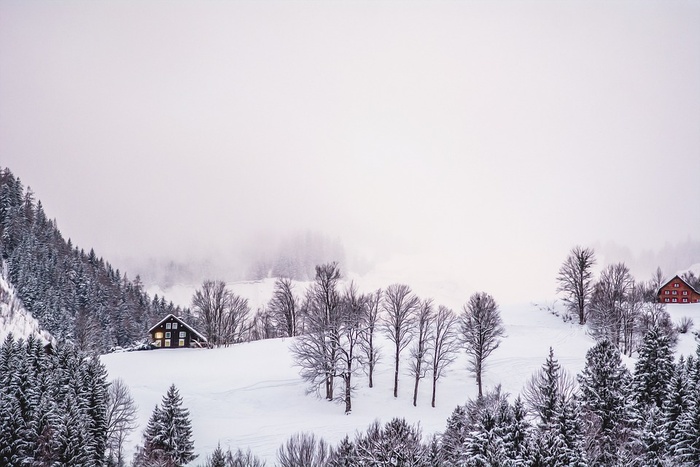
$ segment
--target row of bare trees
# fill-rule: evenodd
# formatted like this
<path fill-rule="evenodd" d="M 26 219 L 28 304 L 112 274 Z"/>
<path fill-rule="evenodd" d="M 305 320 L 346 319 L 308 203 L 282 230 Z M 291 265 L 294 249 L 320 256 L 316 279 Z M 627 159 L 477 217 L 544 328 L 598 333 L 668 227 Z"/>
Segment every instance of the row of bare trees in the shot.
<path fill-rule="evenodd" d="M 344 400 L 346 413 L 352 410 L 353 377 L 361 370 L 367 374 L 369 388 L 374 386 L 373 375 L 379 356 L 379 350 L 376 344 L 376 332 L 381 332 L 390 343 L 394 369 L 393 394 L 397 398 L 401 370 L 402 354 L 408 349 L 410 354 L 408 371 L 413 383 L 413 404 L 416 406 L 420 381 L 431 374 L 432 380 L 431 406 L 435 407 L 437 383 L 461 350 L 467 351 L 469 370 L 475 374 L 480 395 L 482 392 L 482 374 L 484 361 L 498 346 L 504 330 L 496 302 L 490 295 L 483 293 L 474 294 L 458 316 L 446 306 L 435 306 L 432 299 L 421 300 L 406 284 L 394 284 L 369 294 L 361 294 L 352 282 L 341 291 L 340 285 L 341 277 L 337 262 L 317 266 L 315 280 L 307 290 L 303 311 L 299 314 L 304 332 L 293 342 L 291 349 L 302 376 L 309 384 L 310 392 L 319 392 L 328 400 Z M 337 379 L 342 382 L 343 392 L 339 397 L 334 394 L 334 383 Z"/>
<path fill-rule="evenodd" d="M 360 293 L 353 282 L 342 286 L 340 266 L 334 262 L 317 266 L 314 280 L 307 289 L 302 300 L 296 295 L 293 281 L 288 278 L 277 278 L 272 297 L 265 308 L 257 312 L 251 321 L 248 301 L 231 292 L 222 281 L 205 281 L 192 299 L 193 309 L 212 347 L 226 345 L 249 340 L 277 337 L 296 337 L 291 348 L 302 377 L 309 383 L 310 392 L 317 392 L 328 400 L 343 400 L 346 412 L 352 411 L 353 377 L 363 371 L 367 375 L 369 388 L 374 387 L 374 372 L 381 353 L 376 339 L 380 333 L 389 341 L 394 368 L 393 395 L 398 398 L 402 356 L 408 350 L 410 357 L 407 373 L 413 380 L 413 404 L 417 405 L 420 381 L 431 375 L 432 386 L 431 405 L 435 407 L 437 383 L 461 350 L 468 355 L 468 370 L 474 373 L 480 396 L 482 392 L 483 361 L 497 348 L 504 331 L 495 299 L 485 293 L 474 294 L 464 306 L 459 316 L 445 306 L 436 306 L 432 299 L 420 299 L 406 284 L 394 284 L 370 293 Z M 335 395 L 336 381 L 341 381 L 342 393 Z"/>

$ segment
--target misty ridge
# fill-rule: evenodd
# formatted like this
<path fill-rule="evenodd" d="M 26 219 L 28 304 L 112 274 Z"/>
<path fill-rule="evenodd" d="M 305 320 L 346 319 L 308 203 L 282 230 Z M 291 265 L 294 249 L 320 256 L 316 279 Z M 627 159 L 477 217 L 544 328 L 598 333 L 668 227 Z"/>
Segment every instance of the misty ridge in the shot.
<path fill-rule="evenodd" d="M 157 285 L 166 289 L 178 284 L 198 284 L 205 278 L 214 278 L 229 281 L 255 281 L 267 278 L 284 277 L 300 281 L 308 281 L 314 278 L 316 265 L 334 261 L 356 273 L 365 273 L 370 267 L 369 262 L 360 259 L 358 255 L 348 255 L 342 241 L 320 232 L 309 230 L 303 232 L 289 233 L 282 235 L 261 235 L 255 240 L 250 240 L 238 248 L 215 256 L 202 255 L 183 259 L 176 259 L 163 257 L 127 258 L 124 261 L 129 270 L 134 271 L 148 285 Z"/>

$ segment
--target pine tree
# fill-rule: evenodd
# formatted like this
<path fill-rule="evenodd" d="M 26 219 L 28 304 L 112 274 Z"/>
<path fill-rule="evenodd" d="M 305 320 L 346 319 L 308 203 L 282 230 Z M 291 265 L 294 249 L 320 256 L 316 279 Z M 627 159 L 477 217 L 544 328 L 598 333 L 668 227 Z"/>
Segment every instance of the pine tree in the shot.
<path fill-rule="evenodd" d="M 629 373 L 622 363 L 620 353 L 608 340 L 600 342 L 587 351 L 585 368 L 578 377 L 580 388 L 582 413 L 588 424 L 586 428 L 592 449 L 587 453 L 589 461 L 594 465 L 613 465 L 629 439 L 628 390 L 630 378 Z"/>
<path fill-rule="evenodd" d="M 673 356 L 668 337 L 660 332 L 658 327 L 652 327 L 645 336 L 643 344 L 639 351 L 639 357 L 635 365 L 634 374 L 632 381 L 633 396 L 638 404 L 644 407 L 652 405 L 660 409 L 666 397 L 667 386 L 674 372 Z"/>
<path fill-rule="evenodd" d="M 166 462 L 175 467 L 183 466 L 195 458 L 191 424 L 188 410 L 182 407 L 182 399 L 176 387 L 172 383 L 162 400 L 161 407 L 156 406 L 150 418 L 144 434 L 144 445 L 138 448 L 134 461 L 134 466 L 150 466 L 157 462 Z"/>

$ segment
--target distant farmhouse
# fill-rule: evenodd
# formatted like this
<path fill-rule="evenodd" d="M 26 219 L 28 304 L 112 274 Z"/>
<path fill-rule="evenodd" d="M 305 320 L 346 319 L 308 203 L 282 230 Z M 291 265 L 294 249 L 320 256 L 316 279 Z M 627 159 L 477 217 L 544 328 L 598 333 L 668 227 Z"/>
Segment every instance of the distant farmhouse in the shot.
<path fill-rule="evenodd" d="M 161 348 L 205 347 L 207 344 L 207 340 L 203 335 L 180 319 L 172 314 L 170 314 L 151 328 L 149 332 L 152 341 L 156 347 Z"/>
<path fill-rule="evenodd" d="M 660 303 L 700 303 L 700 293 L 696 290 L 684 280 L 680 276 L 676 275 L 659 289 L 658 296 Z"/>

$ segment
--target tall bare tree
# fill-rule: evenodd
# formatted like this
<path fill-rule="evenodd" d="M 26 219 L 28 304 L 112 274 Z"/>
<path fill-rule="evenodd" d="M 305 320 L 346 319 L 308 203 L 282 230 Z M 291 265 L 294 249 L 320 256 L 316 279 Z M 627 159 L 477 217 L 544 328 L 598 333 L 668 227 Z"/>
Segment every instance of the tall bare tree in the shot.
<path fill-rule="evenodd" d="M 435 318 L 435 322 L 431 338 L 433 351 L 431 364 L 432 382 L 432 391 L 431 406 L 435 408 L 436 400 L 436 392 L 437 382 L 443 375 L 446 369 L 456 358 L 459 346 L 457 327 L 457 318 L 452 310 L 444 306 L 440 305 Z"/>
<path fill-rule="evenodd" d="M 210 346 L 216 346 L 227 345 L 231 343 L 240 342 L 248 326 L 247 322 L 250 311 L 247 300 L 232 293 L 223 281 L 205 280 L 200 289 L 196 290 L 192 300 L 192 307 L 197 318 L 202 322 Z"/>
<path fill-rule="evenodd" d="M 330 401 L 334 398 L 333 392 L 338 356 L 338 344 L 340 340 L 340 295 L 338 291 L 338 284 L 340 280 L 340 270 L 336 262 L 316 266 L 316 278 L 307 291 L 304 320 L 305 324 L 305 333 L 292 343 L 291 348 L 296 364 L 301 367 L 301 376 L 311 384 L 311 390 L 317 390 L 322 383 L 325 390 L 325 398 Z"/>
<path fill-rule="evenodd" d="M 299 300 L 294 293 L 292 280 L 288 278 L 278 278 L 275 282 L 273 295 L 268 305 L 268 309 L 276 319 L 286 336 L 292 337 L 297 335 L 297 322 L 300 305 Z"/>
<path fill-rule="evenodd" d="M 424 299 L 420 304 L 416 313 L 415 326 L 415 330 L 416 338 L 413 345 L 410 350 L 411 360 L 410 369 L 410 373 L 414 378 L 413 405 L 417 406 L 417 399 L 419 384 L 420 380 L 426 376 L 430 368 L 429 361 L 430 360 L 431 344 L 430 334 L 432 333 L 435 315 L 432 299 Z"/>
<path fill-rule="evenodd" d="M 378 289 L 373 293 L 366 296 L 366 306 L 367 310 L 366 321 L 366 327 L 365 331 L 361 336 L 360 347 L 366 364 L 365 366 L 368 377 L 368 384 L 371 389 L 373 386 L 373 372 L 380 357 L 380 353 L 374 342 L 375 332 L 379 324 L 379 311 L 383 294 L 382 290 Z"/>
<path fill-rule="evenodd" d="M 596 283 L 591 302 L 591 308 L 589 326 L 594 337 L 598 340 L 609 340 L 615 347 L 620 348 L 623 341 L 623 334 L 626 309 L 635 285 L 634 280 L 627 266 L 623 263 L 618 263 L 613 265 L 609 265 L 601 272 L 599 281 Z"/>
<path fill-rule="evenodd" d="M 107 457 L 112 460 L 117 467 L 124 467 L 125 463 L 123 448 L 129 434 L 135 430 L 137 426 L 137 407 L 128 387 L 122 379 L 115 379 L 111 383 L 108 389 L 107 414 Z"/>
<path fill-rule="evenodd" d="M 469 358 L 469 370 L 475 374 L 479 397 L 483 397 L 482 386 L 482 374 L 485 360 L 499 345 L 505 331 L 498 307 L 492 296 L 483 292 L 473 294 L 464 306 L 461 321 L 461 339 Z"/>
<path fill-rule="evenodd" d="M 344 383 L 344 393 L 342 397 L 345 404 L 345 413 L 349 414 L 352 409 L 352 376 L 357 372 L 357 364 L 363 364 L 362 353 L 357 352 L 362 334 L 366 332 L 367 296 L 359 294 L 354 283 L 350 283 L 342 297 L 340 307 L 338 341 L 336 346 L 338 354 L 338 362 L 336 374 Z"/>
<path fill-rule="evenodd" d="M 404 284 L 392 284 L 387 288 L 384 296 L 383 309 L 385 314 L 382 328 L 387 337 L 394 345 L 395 368 L 394 377 L 394 387 L 393 391 L 394 397 L 398 397 L 398 386 L 400 359 L 400 354 L 410 343 L 413 337 L 413 329 L 416 311 L 419 305 L 419 299 L 411 290 L 409 286 Z"/>
<path fill-rule="evenodd" d="M 592 268 L 596 262 L 594 251 L 589 248 L 583 248 L 577 245 L 570 252 L 565 261 L 560 268 L 557 278 L 558 287 L 556 291 L 564 293 L 564 301 L 569 312 L 577 316 L 581 325 L 586 323 L 588 307 L 593 291 L 593 277 Z"/>

